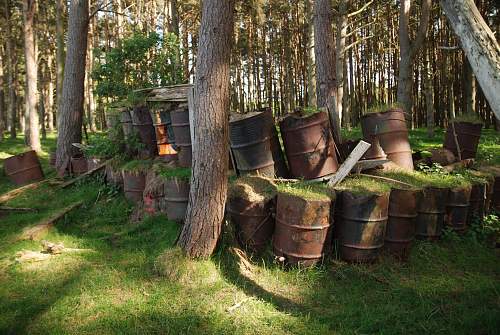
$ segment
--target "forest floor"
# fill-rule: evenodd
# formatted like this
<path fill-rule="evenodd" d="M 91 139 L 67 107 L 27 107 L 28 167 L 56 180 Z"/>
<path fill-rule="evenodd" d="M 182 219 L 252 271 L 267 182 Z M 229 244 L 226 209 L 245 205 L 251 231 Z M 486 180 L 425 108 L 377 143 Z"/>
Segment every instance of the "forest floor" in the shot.
<path fill-rule="evenodd" d="M 179 265 L 174 244 L 181 227 L 161 216 L 149 218 L 139 225 L 128 222 L 132 208 L 117 190 L 104 185 L 101 178 L 94 176 L 66 190 L 45 183 L 38 189 L 27 192 L 6 204 L 13 207 L 27 207 L 38 209 L 36 213 L 11 214 L 0 218 L 0 334 L 249 334 L 436 334 L 500 334 L 500 254 L 494 249 L 477 242 L 471 234 L 464 237 L 450 236 L 438 242 L 417 242 L 408 263 L 401 263 L 384 254 L 377 263 L 369 265 L 353 265 L 331 260 L 316 268 L 284 270 L 273 262 L 270 255 L 247 264 L 227 250 L 227 237 L 210 260 Z M 62 242 L 66 248 L 76 248 L 84 250 L 54 255 L 40 262 L 18 262 L 15 255 L 22 250 L 42 251 L 41 242 L 18 240 L 24 227 L 35 224 L 76 201 L 83 201 L 83 205 L 60 220 L 43 239 L 56 243 Z M 484 131 L 479 154 L 481 158 L 497 163 L 500 155 L 500 138 L 493 131 Z M 441 146 L 443 135 L 439 131 L 433 141 L 426 139 L 424 130 L 412 131 L 413 149 Z M 0 159 L 24 150 L 22 140 L 4 140 L 0 145 Z M 167 250 L 171 264 L 169 275 L 165 277 L 157 258 Z M 14 187 L 0 174 L 0 194 Z M 56 144 L 53 136 L 42 143 L 46 152 Z M 47 153 L 41 156 L 45 171 L 49 171 Z"/>

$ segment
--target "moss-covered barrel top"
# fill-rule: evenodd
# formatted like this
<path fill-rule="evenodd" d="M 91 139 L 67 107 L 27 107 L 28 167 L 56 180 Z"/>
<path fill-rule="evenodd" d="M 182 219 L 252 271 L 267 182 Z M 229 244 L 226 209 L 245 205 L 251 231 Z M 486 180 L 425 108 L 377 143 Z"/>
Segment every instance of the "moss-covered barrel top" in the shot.
<path fill-rule="evenodd" d="M 328 188 L 326 184 L 313 184 L 301 182 L 294 183 L 282 183 L 278 184 L 277 188 L 279 193 L 287 194 L 301 198 L 307 200 L 319 200 L 317 201 L 334 200 L 335 198 L 335 192 L 332 188 Z"/>
<path fill-rule="evenodd" d="M 341 191 L 346 191 L 355 194 L 376 194 L 380 195 L 385 194 L 390 192 L 391 187 L 388 183 L 364 176 L 353 176 L 348 178 L 347 178 L 341 183 L 335 187 L 336 190 Z"/>
<path fill-rule="evenodd" d="M 174 179 L 186 181 L 189 181 L 191 176 L 191 169 L 189 168 L 177 167 L 172 167 L 165 164 L 154 164 L 153 168 L 156 174 L 161 177 L 165 179 Z"/>
<path fill-rule="evenodd" d="M 254 202 L 266 201 L 271 199 L 275 197 L 277 193 L 277 185 L 270 179 L 262 177 L 256 176 L 246 176 L 234 180 L 230 182 L 229 186 L 228 195 L 228 200 L 239 198 Z"/>
<path fill-rule="evenodd" d="M 409 184 L 418 188 L 426 188 L 430 187 L 437 188 L 452 188 L 471 187 L 471 180 L 465 176 L 460 174 L 450 174 L 443 172 L 427 172 L 396 170 L 392 171 L 377 172 L 377 175 L 397 180 Z"/>
<path fill-rule="evenodd" d="M 153 161 L 149 160 L 131 160 L 127 162 L 122 166 L 122 171 L 130 173 L 147 173 L 149 169 L 151 169 Z"/>

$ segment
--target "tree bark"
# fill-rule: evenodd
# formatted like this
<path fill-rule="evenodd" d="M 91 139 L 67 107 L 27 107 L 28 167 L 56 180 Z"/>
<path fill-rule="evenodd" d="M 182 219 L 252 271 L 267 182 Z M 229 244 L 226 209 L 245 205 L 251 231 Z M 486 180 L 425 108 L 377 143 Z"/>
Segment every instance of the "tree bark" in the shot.
<path fill-rule="evenodd" d="M 347 25 L 347 0 L 341 0 L 339 3 L 339 7 L 336 24 L 337 26 L 335 62 L 336 73 L 337 95 L 337 113 L 338 113 L 341 125 L 349 118 L 343 115 L 344 84 L 344 74 L 346 45 Z"/>
<path fill-rule="evenodd" d="M 307 50 L 306 54 L 307 68 L 307 83 L 308 105 L 311 106 L 316 106 L 316 87 L 315 64 L 314 35 L 313 22 L 313 16 L 312 9 L 313 7 L 312 0 L 305 0 L 305 13 L 306 23 L 307 41 Z"/>
<path fill-rule="evenodd" d="M 56 0 L 56 110 L 56 123 L 57 121 L 57 116 L 62 107 L 62 100 L 64 68 L 65 53 L 64 40 L 64 22 L 63 20 L 65 16 L 66 7 L 63 0 Z"/>
<path fill-rule="evenodd" d="M 427 124 L 427 134 L 429 138 L 434 138 L 434 129 L 435 125 L 434 114 L 434 99 L 433 94 L 431 66 L 430 61 L 429 52 L 426 52 L 425 65 L 424 72 L 423 76 L 425 92 L 424 91 L 425 96 Z"/>
<path fill-rule="evenodd" d="M 10 137 L 14 139 L 16 138 L 17 134 L 16 128 L 17 124 L 16 99 L 15 87 L 14 82 L 14 62 L 13 58 L 16 54 L 13 52 L 12 25 L 10 19 L 10 1 L 5 1 L 5 5 L 4 10 L 5 10 L 6 30 L 6 56 L 8 76 L 7 75 L 8 95 L 8 99 L 9 103 L 7 108 L 7 112 L 9 119 Z"/>
<path fill-rule="evenodd" d="M 330 0 L 316 0 L 314 8 L 314 44 L 316 63 L 317 93 L 317 101 L 318 107 L 327 107 L 328 100 L 332 97 L 336 95 L 335 65 L 335 55 L 332 25 L 333 24 L 331 2 Z"/>
<path fill-rule="evenodd" d="M 440 3 L 455 33 L 459 38 L 462 49 L 463 49 L 486 98 L 495 114 L 496 118 L 500 120 L 500 47 L 494 35 L 482 17 L 473 1 L 471 0 L 441 0 Z"/>
<path fill-rule="evenodd" d="M 235 0 L 204 0 L 203 4 L 194 92 L 193 145 L 193 161 L 190 194 L 185 223 L 180 237 L 179 244 L 190 257 L 198 258 L 209 257 L 213 252 L 219 237 L 224 216 L 225 203 L 227 194 L 228 160 L 228 126 L 230 99 L 230 60 L 233 30 Z"/>
<path fill-rule="evenodd" d="M 4 54 L 3 54 L 1 46 L 0 47 L 0 142 L 4 141 L 3 140 L 4 128 L 6 123 L 5 122 L 5 114 L 6 110 L 5 105 L 4 79 Z"/>
<path fill-rule="evenodd" d="M 37 69 L 35 45 L 34 19 L 36 7 L 36 0 L 23 0 L 23 12 L 24 24 L 23 29 L 24 33 L 25 55 L 26 83 L 26 91 L 25 95 L 26 103 L 26 110 L 25 115 L 28 119 L 28 127 L 26 127 L 28 141 L 27 143 L 31 148 L 32 150 L 41 151 L 39 128 L 39 117 L 37 109 Z"/>
<path fill-rule="evenodd" d="M 87 44 L 89 17 L 89 5 L 88 0 L 72 0 L 70 5 L 69 16 L 67 53 L 65 63 L 65 69 L 63 85 L 63 95 L 61 108 L 58 119 L 57 159 L 56 166 L 59 175 L 64 175 L 66 169 L 71 157 L 75 150 L 72 146 L 72 143 L 80 143 L 82 138 L 82 125 L 84 101 L 84 86 Z"/>
<path fill-rule="evenodd" d="M 413 66 L 416 54 L 426 37 L 428 29 L 432 0 L 422 0 L 420 21 L 417 33 L 414 41 L 410 41 L 409 26 L 409 21 L 411 4 L 411 0 L 402 0 L 400 7 L 399 37 L 400 39 L 400 55 L 398 81 L 397 96 L 397 101 L 403 105 L 404 109 L 407 113 L 408 120 L 411 120 L 413 102 L 412 98 L 413 86 Z"/>

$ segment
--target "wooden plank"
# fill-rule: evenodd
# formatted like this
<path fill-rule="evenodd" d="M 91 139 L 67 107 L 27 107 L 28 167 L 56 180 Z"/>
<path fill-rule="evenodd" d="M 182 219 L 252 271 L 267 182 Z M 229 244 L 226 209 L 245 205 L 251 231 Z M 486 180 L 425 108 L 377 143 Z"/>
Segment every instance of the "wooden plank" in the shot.
<path fill-rule="evenodd" d="M 89 171 L 88 171 L 81 175 L 76 178 L 62 184 L 61 187 L 62 188 L 66 188 L 72 185 L 78 181 L 83 179 L 88 176 L 93 174 L 98 171 L 104 168 L 109 161 L 109 160 L 103 163 L 102 163 L 95 168 Z"/>
<path fill-rule="evenodd" d="M 332 177 L 328 183 L 328 186 L 332 187 L 336 185 L 342 181 L 350 172 L 354 167 L 355 165 L 361 158 L 371 146 L 371 144 L 362 140 L 361 140 L 351 153 L 350 153 L 348 157 L 340 167 L 336 174 Z"/>
<path fill-rule="evenodd" d="M 376 175 L 366 174 L 359 174 L 362 176 L 380 180 L 387 182 L 396 184 L 411 188 L 415 187 L 414 186 L 410 184 L 397 180 L 390 178 Z"/>
<path fill-rule="evenodd" d="M 10 191 L 0 196 L 0 204 L 4 203 L 20 195 L 26 191 L 29 190 L 35 189 L 42 185 L 42 184 L 47 182 L 50 179 L 46 179 L 41 181 L 26 185 L 25 185 L 21 187 Z"/>
<path fill-rule="evenodd" d="M 68 213 L 84 204 L 82 200 L 67 207 L 53 215 L 47 219 L 42 221 L 36 225 L 31 227 L 26 228 L 20 235 L 19 240 L 38 240 L 43 236 L 48 233 L 48 232 L 56 222 L 58 220 L 64 217 Z"/>

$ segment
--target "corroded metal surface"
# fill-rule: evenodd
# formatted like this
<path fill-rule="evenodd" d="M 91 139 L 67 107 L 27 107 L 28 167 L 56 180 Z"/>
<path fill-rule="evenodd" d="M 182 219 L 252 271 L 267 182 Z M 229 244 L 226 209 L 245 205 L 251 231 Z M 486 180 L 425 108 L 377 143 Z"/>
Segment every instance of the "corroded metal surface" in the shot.
<path fill-rule="evenodd" d="M 133 126 L 138 132 L 141 142 L 146 146 L 146 150 L 149 156 L 153 157 L 157 155 L 157 146 L 156 141 L 155 130 L 153 126 L 151 117 L 149 112 L 147 106 L 137 106 L 133 108 L 131 114 L 132 122 Z"/>
<path fill-rule="evenodd" d="M 421 194 L 419 190 L 411 189 L 402 189 L 392 188 L 390 196 L 389 203 L 388 218 L 385 239 L 385 249 L 403 259 L 406 259 L 410 253 L 412 243 L 415 237 L 415 222 L 417 215 L 417 205 L 420 199 Z"/>
<path fill-rule="evenodd" d="M 176 179 L 170 179 L 165 181 L 164 188 L 166 206 L 166 210 L 168 219 L 173 221 L 180 222 L 184 221 L 185 216 L 187 208 L 189 197 L 189 192 L 190 186 L 188 181 Z"/>
<path fill-rule="evenodd" d="M 98 167 L 102 162 L 103 164 L 103 160 L 102 160 L 98 158 L 93 157 L 89 157 L 88 159 L 87 157 L 87 167 L 89 171 L 94 169 Z"/>
<path fill-rule="evenodd" d="M 469 204 L 471 193 L 471 187 L 467 186 L 468 187 L 452 188 L 448 195 L 448 199 L 446 209 L 446 224 L 452 229 L 457 232 L 464 232 L 466 229 Z"/>
<path fill-rule="evenodd" d="M 286 264 L 293 266 L 299 265 L 304 266 L 312 266 L 322 259 L 325 254 L 331 249 L 331 229 L 330 217 L 332 202 L 331 200 L 307 200 L 299 197 L 284 193 L 278 193 L 277 200 L 276 221 L 275 230 L 273 238 L 273 249 L 276 256 L 280 257 L 284 257 Z"/>
<path fill-rule="evenodd" d="M 335 173 L 338 168 L 337 156 L 335 151 L 333 139 L 330 132 L 328 117 L 326 113 L 320 112 L 307 117 L 300 117 L 296 115 L 289 115 L 281 121 L 280 127 L 291 174 L 296 178 L 315 179 Z"/>
<path fill-rule="evenodd" d="M 496 176 L 495 178 L 491 203 L 491 208 L 499 212 L 500 212 L 500 176 Z"/>
<path fill-rule="evenodd" d="M 274 230 L 274 219 L 272 215 L 273 204 L 273 200 L 251 201 L 243 198 L 237 197 L 229 200 L 227 210 L 230 215 L 231 219 L 235 226 L 237 238 L 240 244 L 246 249 L 250 251 L 259 253 L 263 252 L 270 241 Z"/>
<path fill-rule="evenodd" d="M 123 170 L 123 177 L 124 189 L 125 197 L 129 200 L 135 203 L 140 202 L 143 198 L 143 192 L 145 188 L 145 175 L 142 173 L 131 173 Z"/>
<path fill-rule="evenodd" d="M 256 174 L 273 177 L 275 173 L 274 163 L 271 147 L 271 130 L 268 119 L 265 113 L 261 112 L 255 112 L 242 115 L 232 115 L 229 125 L 231 147 L 237 168 L 243 174 Z"/>
<path fill-rule="evenodd" d="M 482 126 L 481 124 L 477 124 L 466 122 L 454 122 L 455 130 L 459 147 L 460 147 L 461 157 L 463 159 L 475 158 L 481 134 Z M 444 145 L 444 149 L 445 148 L 452 151 L 455 156 L 458 157 L 458 151 L 456 145 L 452 124 L 450 123 L 447 129 Z"/>
<path fill-rule="evenodd" d="M 472 185 L 469 204 L 468 218 L 467 221 L 470 225 L 474 219 L 482 220 L 486 212 L 486 205 L 488 194 L 488 184 L 484 183 L 477 183 Z"/>
<path fill-rule="evenodd" d="M 361 124 L 364 138 L 369 142 L 372 136 L 377 136 L 383 150 L 389 159 L 401 167 L 406 169 L 413 170 L 413 166 L 412 151 L 409 143 L 407 126 L 403 110 L 398 108 L 394 108 L 385 112 L 377 113 L 372 113 L 362 116 L 361 120 Z"/>
<path fill-rule="evenodd" d="M 4 167 L 5 173 L 14 184 L 18 185 L 22 185 L 41 180 L 44 178 L 44 175 L 37 155 L 35 151 L 29 151 L 24 153 L 7 158 L 4 162 Z"/>
<path fill-rule="evenodd" d="M 340 257 L 345 260 L 351 262 L 369 262 L 373 261 L 377 258 L 384 243 L 384 239 L 388 217 L 389 197 L 389 193 L 383 194 L 360 194 L 343 191 L 341 197 L 341 205 L 340 222 L 335 223 L 337 224 L 336 232 L 340 250 Z"/>
<path fill-rule="evenodd" d="M 72 158 L 71 159 L 71 173 L 76 175 L 80 175 L 88 171 L 88 167 L 87 160 L 85 157 L 74 157 Z"/>
<path fill-rule="evenodd" d="M 189 111 L 186 104 L 180 104 L 177 109 L 171 111 L 170 114 L 171 120 L 171 124 L 173 131 L 174 137 L 175 147 L 178 152 L 179 165 L 182 167 L 191 167 L 192 157 L 192 149 L 190 128 L 189 117 Z"/>
<path fill-rule="evenodd" d="M 124 109 L 120 114 L 120 121 L 122 128 L 123 133 L 125 138 L 127 138 L 131 136 L 133 132 L 133 128 L 131 115 L 129 110 L 128 109 Z"/>
<path fill-rule="evenodd" d="M 106 166 L 105 172 L 106 176 L 106 182 L 120 188 L 123 188 L 123 175 L 120 170 L 114 167 L 110 164 L 108 163 Z"/>
<path fill-rule="evenodd" d="M 416 221 L 416 237 L 422 239 L 439 239 L 442 233 L 445 218 L 447 201 L 449 192 L 449 188 L 442 188 L 428 187 L 423 190 L 422 198 L 418 205 L 418 213 Z"/>

